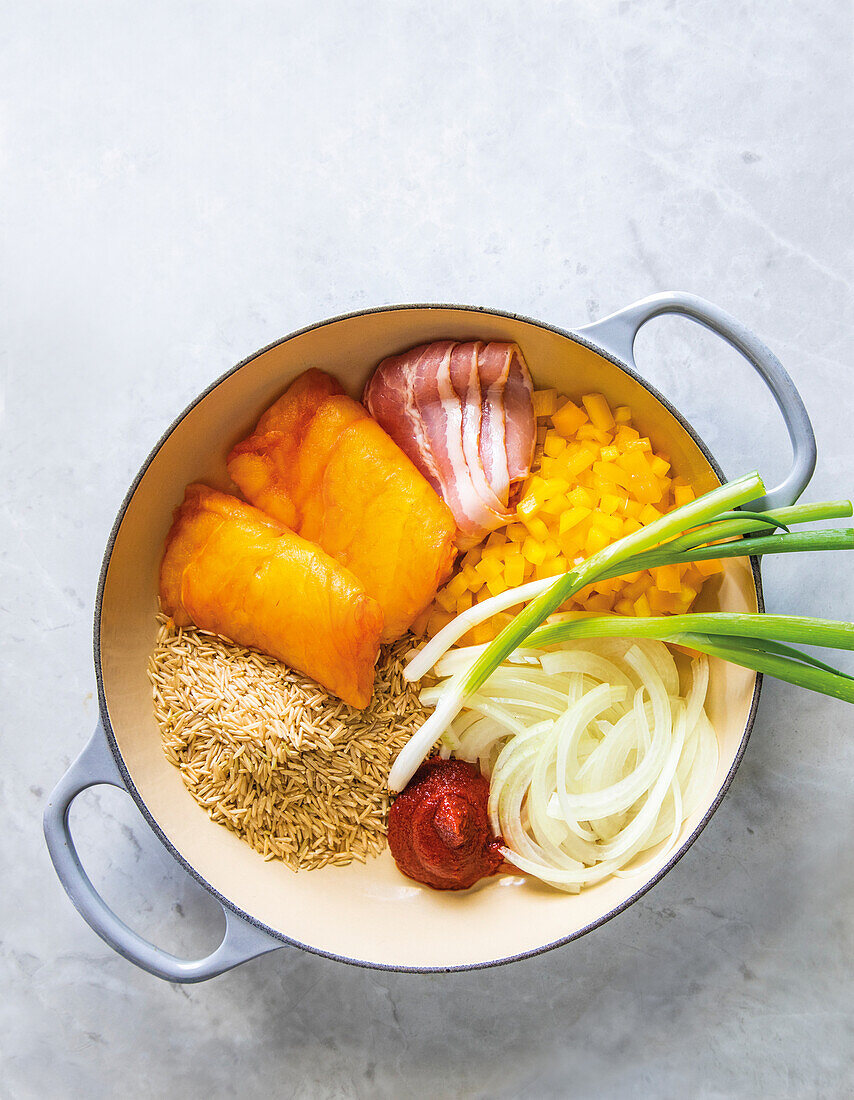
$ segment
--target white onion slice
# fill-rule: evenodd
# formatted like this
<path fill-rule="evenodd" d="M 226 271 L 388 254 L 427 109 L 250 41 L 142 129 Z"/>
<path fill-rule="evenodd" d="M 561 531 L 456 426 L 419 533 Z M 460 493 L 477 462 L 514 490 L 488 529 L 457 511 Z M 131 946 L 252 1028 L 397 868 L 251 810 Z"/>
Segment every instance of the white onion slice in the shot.
<path fill-rule="evenodd" d="M 692 661 L 690 683 L 683 694 L 676 662 L 666 644 L 653 640 L 587 639 L 544 651 L 526 651 L 523 664 L 517 659 L 504 662 L 467 703 L 451 729 L 455 756 L 478 763 L 490 780 L 489 813 L 493 829 L 503 837 L 507 861 L 563 891 L 575 892 L 614 875 L 625 877 L 647 873 L 678 846 L 686 822 L 708 796 L 718 768 L 718 742 L 704 709 L 709 679 L 709 661 L 704 655 Z M 480 646 L 450 652 L 437 666 L 439 676 L 458 677 L 483 650 Z M 422 693 L 422 699 L 442 705 L 448 680 Z"/>

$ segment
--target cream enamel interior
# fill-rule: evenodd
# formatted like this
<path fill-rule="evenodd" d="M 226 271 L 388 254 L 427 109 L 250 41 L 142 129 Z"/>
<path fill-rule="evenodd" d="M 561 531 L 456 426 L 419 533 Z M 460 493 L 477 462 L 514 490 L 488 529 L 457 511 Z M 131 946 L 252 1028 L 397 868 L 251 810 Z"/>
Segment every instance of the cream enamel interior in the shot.
<path fill-rule="evenodd" d="M 312 365 L 333 372 L 356 397 L 377 361 L 410 346 L 438 338 L 515 340 L 521 345 L 539 387 L 552 386 L 570 394 L 602 390 L 614 404 L 630 404 L 638 426 L 672 459 L 673 468 L 705 491 L 719 479 L 696 443 L 660 401 L 623 370 L 566 336 L 523 320 L 463 309 L 415 307 L 344 318 L 299 335 L 260 354 L 221 382 L 180 421 L 160 448 L 138 484 L 117 532 L 104 584 L 99 637 L 104 698 L 117 745 L 138 795 L 161 831 L 197 874 L 232 904 L 280 934 L 316 950 L 364 963 L 406 968 L 463 967 L 515 957 L 569 937 L 616 910 L 654 878 L 667 861 L 661 858 L 631 878 L 613 879 L 576 895 L 566 895 L 515 876 L 498 877 L 464 893 L 436 892 L 400 876 L 387 852 L 369 864 L 294 874 L 281 864 L 265 861 L 225 828 L 213 824 L 186 791 L 178 771 L 165 760 L 153 715 L 146 665 L 155 638 L 156 580 L 164 536 L 187 483 L 196 479 L 230 489 L 224 459 L 231 445 L 246 434 L 261 413 L 300 372 Z M 754 674 L 714 661 L 708 707 L 721 747 L 718 774 L 705 804 L 683 828 L 684 844 L 717 798 L 745 738 L 755 687 Z M 703 607 L 756 611 L 757 592 L 747 560 L 733 560 L 715 590 L 704 593 Z"/>

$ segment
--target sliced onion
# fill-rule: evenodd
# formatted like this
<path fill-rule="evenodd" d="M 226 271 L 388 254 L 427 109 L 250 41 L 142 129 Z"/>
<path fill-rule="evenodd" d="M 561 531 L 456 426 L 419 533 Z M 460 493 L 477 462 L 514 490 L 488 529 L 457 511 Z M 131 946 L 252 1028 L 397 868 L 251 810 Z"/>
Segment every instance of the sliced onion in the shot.
<path fill-rule="evenodd" d="M 709 662 L 702 656 L 692 661 L 689 687 L 682 694 L 678 667 L 666 644 L 653 640 L 587 639 L 542 652 L 527 651 L 523 662 L 507 661 L 496 670 L 453 723 L 454 755 L 476 762 L 490 778 L 489 814 L 493 829 L 503 837 L 508 862 L 560 889 L 575 892 L 613 875 L 624 877 L 646 873 L 677 846 L 686 821 L 708 796 L 718 768 L 718 742 L 704 709 L 709 679 Z M 457 677 L 483 649 L 469 647 L 441 658 L 437 673 Z M 449 680 L 422 693 L 422 699 L 440 702 Z"/>

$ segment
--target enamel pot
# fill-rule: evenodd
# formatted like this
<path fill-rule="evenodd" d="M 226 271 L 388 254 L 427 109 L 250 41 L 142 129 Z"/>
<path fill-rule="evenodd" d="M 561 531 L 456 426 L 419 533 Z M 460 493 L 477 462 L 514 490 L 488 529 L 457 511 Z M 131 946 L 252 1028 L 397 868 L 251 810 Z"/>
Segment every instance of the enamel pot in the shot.
<path fill-rule="evenodd" d="M 516 341 L 522 348 L 538 385 L 574 394 L 601 390 L 613 404 L 631 406 L 637 427 L 670 457 L 673 468 L 702 492 L 722 482 L 722 470 L 689 424 L 635 369 L 632 349 L 639 327 L 655 316 L 673 312 L 703 324 L 736 348 L 767 383 L 787 423 L 795 457 L 786 481 L 753 507 L 793 504 L 807 483 L 815 465 L 815 440 L 803 403 L 779 361 L 755 336 L 716 306 L 684 293 L 666 293 L 647 298 L 597 323 L 572 331 L 495 310 L 439 305 L 385 307 L 334 318 L 294 333 L 252 356 L 216 381 L 182 413 L 151 452 L 125 497 L 106 547 L 95 608 L 94 655 L 101 718 L 94 735 L 53 792 L 43 817 L 47 844 L 58 876 L 79 913 L 114 950 L 151 973 L 174 982 L 203 981 L 251 958 L 291 945 L 356 965 L 412 971 L 446 971 L 484 967 L 528 957 L 566 943 L 600 926 L 640 897 L 674 865 L 700 833 L 725 794 L 746 747 L 758 703 L 761 678 L 738 667 L 713 661 L 708 707 L 721 746 L 718 771 L 701 808 L 685 823 L 676 849 L 633 877 L 613 878 L 571 896 L 512 875 L 499 876 L 463 893 L 434 891 L 400 876 L 388 852 L 368 863 L 295 874 L 279 862 L 267 862 L 234 834 L 212 822 L 195 802 L 161 749 L 146 668 L 156 635 L 157 577 L 164 538 L 187 482 L 202 481 L 228 490 L 225 455 L 254 425 L 260 413 L 309 365 L 332 372 L 356 398 L 375 365 L 386 356 L 437 339 Z M 69 830 L 69 807 L 79 793 L 101 783 L 126 790 L 162 844 L 222 905 L 227 924 L 221 945 L 205 959 L 185 960 L 165 952 L 136 934 L 112 912 L 84 872 Z M 758 564 L 731 558 L 719 583 L 706 585 L 701 607 L 751 612 L 763 608 Z"/>

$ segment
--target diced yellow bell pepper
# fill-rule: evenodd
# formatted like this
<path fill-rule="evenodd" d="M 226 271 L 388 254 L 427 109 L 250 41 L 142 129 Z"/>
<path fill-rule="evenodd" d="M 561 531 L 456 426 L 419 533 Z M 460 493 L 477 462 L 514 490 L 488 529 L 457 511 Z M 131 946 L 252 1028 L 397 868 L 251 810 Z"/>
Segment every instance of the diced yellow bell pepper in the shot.
<path fill-rule="evenodd" d="M 635 615 L 638 617 L 649 617 L 651 614 L 651 610 L 649 602 L 645 593 L 642 593 L 634 602 Z"/>
<path fill-rule="evenodd" d="M 547 432 L 543 447 L 544 453 L 547 457 L 556 458 L 565 450 L 567 443 L 566 439 L 555 431 L 551 430 Z"/>
<path fill-rule="evenodd" d="M 548 528 L 544 521 L 538 516 L 523 519 L 530 535 L 536 540 L 541 542 L 548 538 L 549 534 Z"/>
<path fill-rule="evenodd" d="M 534 537 L 529 537 L 522 546 L 522 553 L 525 559 L 535 565 L 541 564 L 546 559 L 546 552 L 541 542 L 537 541 Z"/>
<path fill-rule="evenodd" d="M 595 393 L 582 396 L 582 403 L 594 427 L 605 430 L 613 429 L 615 422 L 611 410 L 606 399 L 602 394 Z"/>
<path fill-rule="evenodd" d="M 673 564 L 659 567 L 654 573 L 656 580 L 656 587 L 663 592 L 674 594 L 680 593 L 682 585 L 681 570 L 677 564 Z"/>
<path fill-rule="evenodd" d="M 587 553 L 591 556 L 603 549 L 609 544 L 610 539 L 607 533 L 600 526 L 592 526 L 587 534 L 586 543 L 586 547 Z"/>
<path fill-rule="evenodd" d="M 504 571 L 504 579 L 507 588 L 513 588 L 522 584 L 524 579 L 524 573 L 525 561 L 522 554 L 516 554 L 507 558 Z"/>
<path fill-rule="evenodd" d="M 614 416 L 615 420 L 618 424 L 627 425 L 631 422 L 632 418 L 631 408 L 627 406 L 620 406 L 615 411 Z"/>
<path fill-rule="evenodd" d="M 639 519 L 644 526 L 651 524 L 662 517 L 662 513 L 651 504 L 647 504 L 640 513 Z"/>
<path fill-rule="evenodd" d="M 561 514 L 559 521 L 559 534 L 563 535 L 572 528 L 590 516 L 592 511 L 589 507 L 576 506 L 568 509 Z"/>
<path fill-rule="evenodd" d="M 467 590 L 469 586 L 465 577 L 462 573 L 457 573 L 447 584 L 444 590 L 454 598 L 458 597 Z"/>
<path fill-rule="evenodd" d="M 595 497 L 591 491 L 581 486 L 577 486 L 566 495 L 569 502 L 573 507 L 583 507 L 591 509 L 595 506 Z"/>
<path fill-rule="evenodd" d="M 475 567 L 476 571 L 482 579 L 483 582 L 494 579 L 503 573 L 503 567 L 502 563 L 494 558 L 485 558 Z"/>
<path fill-rule="evenodd" d="M 601 446 L 606 446 L 613 442 L 612 434 L 608 431 L 604 429 L 598 428 L 591 424 L 585 424 L 577 431 L 576 436 L 579 441 L 591 441 L 595 442 Z"/>
<path fill-rule="evenodd" d="M 558 395 L 556 389 L 547 389 L 543 390 L 535 390 L 533 394 L 533 403 L 534 413 L 536 417 L 551 417 L 556 412 Z"/>
<path fill-rule="evenodd" d="M 553 426 L 560 435 L 567 439 L 574 435 L 580 427 L 588 421 L 587 413 L 572 402 L 568 400 L 552 415 Z"/>
<path fill-rule="evenodd" d="M 496 577 L 487 579 L 486 586 L 491 596 L 497 596 L 506 590 L 506 585 L 504 581 L 503 573 Z"/>
<path fill-rule="evenodd" d="M 457 598 L 456 605 L 456 614 L 460 614 L 471 607 L 473 603 L 473 595 L 470 591 L 466 591 Z"/>
<path fill-rule="evenodd" d="M 594 448 L 581 448 L 570 458 L 564 463 L 565 473 L 571 481 L 576 479 L 582 472 L 591 468 L 597 459 L 598 452 Z"/>

